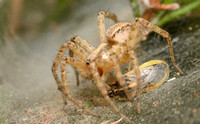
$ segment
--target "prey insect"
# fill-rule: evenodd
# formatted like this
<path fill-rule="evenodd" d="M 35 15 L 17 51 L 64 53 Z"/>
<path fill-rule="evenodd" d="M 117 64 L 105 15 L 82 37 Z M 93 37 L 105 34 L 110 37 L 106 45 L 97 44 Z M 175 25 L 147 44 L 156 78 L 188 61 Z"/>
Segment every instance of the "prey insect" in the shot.
<path fill-rule="evenodd" d="M 175 60 L 171 40 L 169 33 L 162 29 L 141 18 L 137 18 L 132 22 L 118 22 L 116 15 L 105 11 L 100 11 L 98 15 L 98 26 L 101 44 L 96 48 L 91 45 L 80 37 L 75 37 L 70 41 L 65 42 L 61 47 L 59 52 L 53 63 L 52 70 L 55 79 L 62 94 L 63 100 L 66 105 L 67 103 L 66 98 L 73 102 L 75 104 L 89 113 L 95 116 L 99 117 L 99 115 L 90 110 L 86 108 L 70 95 L 68 86 L 67 67 L 68 64 L 74 67 L 76 74 L 77 80 L 79 80 L 78 75 L 78 69 L 79 69 L 83 78 L 88 79 L 94 79 L 95 84 L 108 103 L 110 104 L 114 111 L 120 115 L 124 119 L 128 122 L 132 123 L 125 115 L 120 112 L 108 95 L 106 88 L 105 82 L 107 73 L 113 70 L 120 85 L 133 106 L 133 107 L 137 113 L 141 113 L 140 104 L 141 82 L 142 82 L 138 62 L 134 50 L 135 45 L 143 39 L 145 35 L 142 27 L 145 27 L 145 30 L 149 29 L 159 34 L 166 39 L 169 46 L 169 50 L 172 63 L 181 74 L 183 73 L 176 63 Z M 120 69 L 121 64 L 132 62 L 134 68 L 133 70 L 135 74 L 137 82 L 137 89 L 136 93 L 137 101 L 136 106 L 131 94 L 128 90 L 122 73 Z M 112 19 L 115 23 L 114 25 L 108 28 L 106 33 L 105 24 L 105 17 Z M 61 72 L 61 82 L 59 79 L 58 75 L 56 71 L 61 62 L 60 70 Z M 63 58 L 63 56 L 68 47 L 70 51 L 69 57 Z M 73 57 L 75 53 L 77 57 Z"/>
<path fill-rule="evenodd" d="M 169 73 L 169 67 L 167 63 L 161 60 L 152 60 L 143 64 L 139 67 L 140 71 L 141 79 L 141 93 L 150 91 L 158 87 L 162 84 L 168 79 Z M 127 89 L 128 89 L 132 96 L 134 96 L 136 95 L 137 87 L 137 83 L 136 76 L 133 70 L 130 71 L 123 75 Z M 109 89 L 108 90 L 108 95 L 115 98 L 117 97 L 126 99 L 127 97 L 125 93 L 117 80 L 113 81 L 112 74 L 111 77 L 111 81 L 110 85 L 108 82 Z"/>

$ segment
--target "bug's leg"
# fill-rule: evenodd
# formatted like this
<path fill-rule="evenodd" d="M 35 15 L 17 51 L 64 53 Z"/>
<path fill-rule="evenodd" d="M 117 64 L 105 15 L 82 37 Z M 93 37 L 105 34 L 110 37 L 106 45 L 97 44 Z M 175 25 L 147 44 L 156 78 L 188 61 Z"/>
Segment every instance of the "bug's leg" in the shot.
<path fill-rule="evenodd" d="M 114 78 L 112 73 L 110 72 L 109 74 L 110 78 L 110 82 L 113 83 L 114 82 Z"/>
<path fill-rule="evenodd" d="M 138 24 L 139 23 L 155 32 L 159 34 L 163 37 L 167 39 L 167 44 L 168 42 L 169 49 L 171 60 L 173 64 L 176 68 L 181 74 L 182 76 L 183 74 L 182 70 L 178 67 L 178 66 L 175 61 L 173 49 L 170 35 L 168 32 L 149 22 L 144 19 L 140 18 L 137 18 L 136 21 L 137 26 Z"/>
<path fill-rule="evenodd" d="M 136 107 L 133 99 L 131 94 L 128 90 L 125 84 L 125 82 L 123 76 L 121 72 L 119 63 L 118 62 L 117 57 L 113 55 L 112 58 L 112 59 L 114 63 L 114 71 L 116 75 L 116 77 L 124 91 L 127 97 L 130 101 L 132 103 L 133 107 L 138 114 L 139 112 Z"/>
<path fill-rule="evenodd" d="M 53 75 L 55 79 L 59 89 L 60 90 L 62 91 L 62 86 L 57 73 L 56 71 L 58 67 L 65 52 L 67 48 L 69 48 L 80 58 L 84 61 L 86 61 L 87 56 L 88 56 L 86 52 L 81 48 L 74 43 L 70 41 L 68 41 L 64 43 L 61 47 L 58 54 L 55 59 L 53 63 L 52 70 Z M 63 100 L 66 105 L 67 103 L 67 102 L 65 98 L 65 95 L 62 93 Z"/>
<path fill-rule="evenodd" d="M 135 54 L 133 50 L 128 52 L 130 53 L 129 54 L 133 64 L 135 75 L 136 73 L 137 86 L 137 90 L 136 94 L 137 98 L 137 105 L 138 113 L 142 112 L 141 111 L 140 104 L 140 100 L 141 86 L 141 82 L 142 82 L 140 73 L 138 61 Z"/>
<path fill-rule="evenodd" d="M 65 58 L 61 61 L 61 74 L 63 89 L 63 91 L 67 98 L 70 100 L 79 107 L 89 113 L 97 117 L 99 117 L 99 115 L 86 108 L 74 99 L 69 93 L 68 82 L 67 77 L 66 64 L 69 64 L 75 67 L 82 69 L 87 68 L 85 65 L 84 61 L 77 59 L 69 57 Z"/>
<path fill-rule="evenodd" d="M 118 22 L 117 18 L 115 14 L 104 11 L 100 11 L 98 14 L 98 19 L 97 17 L 98 21 L 98 28 L 101 42 L 103 43 L 107 43 L 106 33 L 105 24 L 105 17 L 108 18 L 112 19 L 116 24 Z"/>
<path fill-rule="evenodd" d="M 109 96 L 108 95 L 107 90 L 106 92 L 106 87 L 104 86 L 104 82 L 102 82 L 102 80 L 99 74 L 96 66 L 94 62 L 93 62 L 89 64 L 91 71 L 91 72 L 95 80 L 96 85 L 101 93 L 104 97 L 108 103 L 108 104 L 112 105 L 111 106 L 117 114 L 118 114 L 129 123 L 132 123 L 126 116 L 122 114 L 119 110 L 111 100 Z"/>

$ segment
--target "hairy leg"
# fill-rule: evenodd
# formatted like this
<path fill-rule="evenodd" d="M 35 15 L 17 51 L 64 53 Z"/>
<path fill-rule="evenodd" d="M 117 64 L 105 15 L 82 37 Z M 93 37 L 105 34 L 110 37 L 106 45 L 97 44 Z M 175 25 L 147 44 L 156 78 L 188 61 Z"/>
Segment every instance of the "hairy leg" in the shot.
<path fill-rule="evenodd" d="M 90 53 L 95 50 L 95 48 L 85 40 L 78 36 L 74 36 L 71 40 L 73 42 L 74 42 L 84 49 L 86 52 Z"/>
<path fill-rule="evenodd" d="M 106 88 L 104 85 L 104 81 L 103 83 L 102 79 L 99 74 L 96 66 L 94 62 L 93 62 L 91 63 L 90 64 L 91 72 L 95 80 L 96 85 L 101 93 L 104 97 L 114 110 L 116 113 L 117 113 L 124 119 L 129 123 L 132 123 L 126 116 L 122 114 L 119 110 L 111 100 L 109 96 L 108 95 Z"/>
<path fill-rule="evenodd" d="M 68 41 L 64 43 L 61 47 L 58 54 L 54 60 L 52 68 L 52 72 L 58 86 L 59 90 L 63 91 L 62 90 L 62 86 L 57 73 L 56 71 L 58 67 L 65 52 L 67 48 L 71 49 L 75 54 L 84 61 L 86 61 L 87 56 L 88 56 L 86 52 L 81 48 L 74 43 L 70 41 Z M 65 97 L 65 96 L 66 95 L 62 94 L 63 99 L 65 104 L 67 104 Z"/>
<path fill-rule="evenodd" d="M 98 14 L 98 19 L 97 17 L 98 21 L 98 27 L 99 31 L 100 39 L 102 43 L 107 43 L 106 33 L 105 24 L 105 17 L 108 18 L 112 19 L 116 24 L 118 21 L 116 15 L 115 15 L 112 13 L 111 13 L 104 11 L 100 11 Z"/>
<path fill-rule="evenodd" d="M 137 102 L 137 112 L 140 113 L 141 111 L 140 104 L 140 100 L 141 86 L 141 82 L 142 82 L 140 73 L 138 61 L 135 54 L 134 50 L 133 50 L 135 46 L 137 43 L 138 42 L 139 42 L 142 37 L 143 39 L 143 35 L 139 35 L 139 29 L 140 31 L 139 27 L 138 22 L 136 19 L 133 23 L 132 21 L 131 30 L 128 43 L 129 45 L 130 46 L 128 51 L 127 51 L 130 57 L 130 61 L 131 61 L 133 65 L 133 69 L 136 75 L 137 85 L 137 90 L 136 94 Z"/>
<path fill-rule="evenodd" d="M 93 78 L 92 74 L 87 74 L 83 71 L 81 71 L 81 76 L 88 80 Z"/>
<path fill-rule="evenodd" d="M 138 61 L 135 54 L 133 50 L 131 51 L 129 51 L 129 53 L 131 60 L 133 64 L 135 75 L 136 73 L 137 86 L 137 90 L 136 94 L 137 98 L 137 109 L 138 111 L 136 112 L 140 113 L 141 111 L 140 104 L 140 100 L 141 86 L 141 81 L 142 83 L 141 78 L 139 67 Z"/>
<path fill-rule="evenodd" d="M 179 72 L 183 75 L 183 72 L 182 71 L 178 66 L 175 61 L 173 49 L 170 35 L 169 33 L 162 29 L 157 26 L 156 26 L 149 22 L 141 18 L 138 18 L 135 20 L 136 24 L 137 25 L 142 24 L 144 26 L 161 35 L 163 37 L 167 39 L 167 44 L 168 42 L 169 49 L 171 60 L 173 64 Z"/>
<path fill-rule="evenodd" d="M 74 66 L 81 68 L 80 69 L 87 67 L 84 65 L 86 64 L 81 64 L 80 62 L 82 61 L 77 61 L 78 59 L 68 57 L 68 58 L 63 59 L 61 63 L 61 74 L 63 89 L 63 91 L 67 98 L 70 100 L 80 108 L 93 115 L 97 117 L 99 117 L 99 115 L 90 110 L 86 108 L 74 99 L 69 93 L 68 82 L 67 77 L 66 64 L 70 64 L 70 66 L 73 62 Z"/>
<path fill-rule="evenodd" d="M 77 44 L 81 47 L 87 52 L 90 54 L 91 52 L 95 50 L 96 49 L 85 40 L 78 36 L 74 36 L 71 40 L 73 42 Z M 78 87 L 80 83 L 79 77 L 79 73 L 77 69 L 75 68 L 73 68 L 75 72 L 77 84 Z M 70 57 L 74 57 L 74 54 L 72 50 L 70 48 L 69 53 Z M 81 73 L 82 77 L 86 78 L 84 76 L 86 75 L 82 74 Z"/>
<path fill-rule="evenodd" d="M 116 56 L 114 55 L 113 54 L 112 59 L 114 63 L 114 71 L 116 75 L 116 77 L 119 82 L 119 83 L 123 89 L 126 94 L 127 97 L 131 102 L 133 106 L 133 107 L 138 114 L 138 110 L 137 110 L 134 102 L 131 94 L 128 90 L 125 84 L 125 82 L 122 74 L 120 69 L 120 65 L 119 64 Z"/>

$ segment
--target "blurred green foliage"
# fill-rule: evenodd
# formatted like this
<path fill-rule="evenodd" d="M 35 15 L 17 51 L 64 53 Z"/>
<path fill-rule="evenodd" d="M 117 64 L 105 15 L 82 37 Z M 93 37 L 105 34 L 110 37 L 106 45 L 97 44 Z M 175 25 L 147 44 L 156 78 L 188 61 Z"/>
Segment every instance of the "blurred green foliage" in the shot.
<path fill-rule="evenodd" d="M 73 9 L 76 8 L 81 5 L 82 0 L 31 0 L 33 1 L 27 0 L 23 0 L 23 3 L 20 14 L 18 30 L 17 29 L 17 34 L 23 33 L 24 34 L 27 32 L 33 34 L 37 34 L 46 29 L 49 27 L 55 27 L 64 21 L 69 17 L 72 12 Z M 168 4 L 174 2 L 178 2 L 181 6 L 181 8 L 175 11 L 163 11 L 157 12 L 155 17 L 154 19 L 156 23 L 160 26 L 174 19 L 187 14 L 188 13 L 200 7 L 200 0 L 163 0 L 163 4 Z M 10 13 L 10 5 L 12 1 L 13 0 L 1 0 L 0 3 L 0 17 L 1 15 L 0 22 L 0 40 L 3 41 L 6 34 L 8 30 L 9 20 L 9 16 L 13 13 Z M 137 3 L 138 0 L 130 0 L 133 6 L 133 10 L 135 14 L 135 16 L 139 17 L 139 7 Z"/>
<path fill-rule="evenodd" d="M 189 2 L 189 0 L 188 0 L 188 4 L 187 1 L 184 6 L 182 2 L 181 5 L 182 6 L 178 9 L 169 13 L 164 15 L 158 22 L 157 24 L 158 26 L 162 26 L 166 23 L 174 19 L 187 14 L 188 13 L 194 10 L 199 8 L 200 6 L 200 0 L 194 0 Z"/>
<path fill-rule="evenodd" d="M 140 17 L 141 16 L 140 13 L 139 6 L 137 2 L 137 0 L 130 0 L 130 1 L 132 4 L 134 15 L 136 17 Z"/>
<path fill-rule="evenodd" d="M 186 15 L 191 12 L 199 8 L 200 8 L 200 0 L 163 0 L 162 3 L 163 4 L 178 3 L 180 4 L 180 8 L 176 10 L 170 11 L 159 11 L 157 12 L 152 20 L 153 23 L 159 26 L 162 26 L 168 22 L 179 17 Z M 135 15 L 133 16 L 138 17 L 140 17 L 141 16 L 139 12 L 139 7 L 137 1 L 138 0 L 130 0 L 133 6 L 133 10 Z"/>

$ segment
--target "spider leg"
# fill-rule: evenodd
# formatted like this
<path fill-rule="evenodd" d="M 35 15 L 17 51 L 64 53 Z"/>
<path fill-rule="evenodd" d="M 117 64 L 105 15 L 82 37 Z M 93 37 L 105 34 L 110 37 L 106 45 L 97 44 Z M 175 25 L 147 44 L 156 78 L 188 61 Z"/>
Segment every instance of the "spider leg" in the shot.
<path fill-rule="evenodd" d="M 59 89 L 60 90 L 62 91 L 62 86 L 57 73 L 56 71 L 58 67 L 65 52 L 67 48 L 69 48 L 80 58 L 84 61 L 86 61 L 86 59 L 88 55 L 85 51 L 74 43 L 70 41 L 68 41 L 64 43 L 61 47 L 58 54 L 55 59 L 53 63 L 52 70 L 53 75 L 55 79 Z M 62 93 L 63 100 L 66 105 L 67 103 L 67 102 L 65 98 L 65 95 Z"/>
<path fill-rule="evenodd" d="M 131 28 L 131 30 L 129 38 L 129 41 L 126 43 L 130 44 L 127 46 L 131 46 L 129 47 L 129 51 L 127 51 L 133 64 L 134 70 L 136 75 L 137 85 L 137 94 L 136 92 L 137 100 L 137 111 L 135 112 L 140 113 L 141 111 L 140 104 L 140 100 L 141 84 L 141 77 L 139 67 L 138 61 L 134 51 L 133 50 L 134 47 L 138 41 L 137 36 L 138 38 L 139 26 L 137 23 L 137 20 L 136 20 L 132 23 Z"/>
<path fill-rule="evenodd" d="M 71 40 L 71 41 L 76 43 L 77 44 L 81 46 L 79 47 L 82 47 L 86 52 L 90 53 L 96 49 L 85 40 L 78 36 L 74 36 Z"/>
<path fill-rule="evenodd" d="M 79 77 L 79 73 L 77 69 L 78 68 L 73 67 L 75 74 L 77 83 L 76 83 L 78 87 L 80 83 Z M 72 50 L 70 48 L 69 51 L 69 55 L 70 57 L 74 57 L 74 54 Z"/>
<path fill-rule="evenodd" d="M 92 74 L 87 74 L 83 71 L 81 71 L 81 76 L 85 78 L 85 79 L 89 79 L 88 80 L 93 78 Z"/>
<path fill-rule="evenodd" d="M 98 28 L 100 37 L 100 41 L 103 43 L 107 43 L 106 31 L 105 26 L 105 17 L 108 18 L 112 19 L 116 24 L 118 21 L 117 16 L 115 14 L 104 11 L 100 11 L 98 14 L 98 19 L 97 17 L 98 21 Z"/>
<path fill-rule="evenodd" d="M 83 60 L 81 64 L 81 60 L 69 57 L 65 58 L 61 61 L 61 74 L 63 89 L 63 91 L 67 98 L 70 100 L 80 108 L 93 115 L 97 117 L 99 117 L 99 115 L 88 109 L 75 100 L 69 93 L 68 83 L 67 76 L 66 68 L 66 64 L 69 64 L 78 68 L 83 69 L 88 67 L 85 66 L 85 62 L 84 64 Z"/>
<path fill-rule="evenodd" d="M 182 71 L 178 66 L 175 61 L 173 49 L 170 35 L 169 33 L 155 25 L 154 25 L 151 23 L 142 18 L 139 18 L 135 19 L 136 26 L 137 25 L 139 25 L 139 23 L 155 32 L 159 34 L 163 37 L 167 39 L 167 44 L 168 42 L 169 49 L 171 60 L 173 64 L 179 72 L 183 75 L 183 72 Z"/>
<path fill-rule="evenodd" d="M 90 66 L 90 70 L 95 80 L 96 85 L 101 93 L 104 97 L 108 103 L 109 103 L 116 113 L 117 113 L 124 119 L 129 123 L 132 123 L 126 116 L 122 114 L 119 110 L 111 100 L 109 96 L 108 95 L 106 88 L 104 85 L 104 81 L 103 83 L 102 79 L 99 74 L 97 68 L 95 64 L 95 62 L 91 62 L 93 63 L 90 63 L 89 68 Z"/>
<path fill-rule="evenodd" d="M 88 56 L 88 61 L 94 61 L 97 57 L 100 52 L 104 49 L 107 49 L 108 47 L 107 43 L 102 43 L 94 50 L 96 51 L 91 52 L 93 53 Z"/>
<path fill-rule="evenodd" d="M 74 36 L 71 40 L 73 42 L 77 44 L 81 47 L 87 52 L 90 53 L 96 49 L 85 40 L 78 36 Z M 77 82 L 77 86 L 79 86 L 79 81 L 80 83 L 79 78 L 79 73 L 77 69 L 75 68 L 73 68 L 75 72 Z M 74 54 L 70 48 L 69 53 L 70 57 L 73 57 L 74 55 Z M 84 76 L 83 74 L 82 76 Z"/>
<path fill-rule="evenodd" d="M 142 82 L 140 73 L 138 61 L 136 56 L 133 50 L 128 52 L 130 53 L 129 54 L 133 64 L 135 75 L 136 73 L 137 87 L 137 94 L 136 92 L 137 100 L 137 109 L 138 111 L 136 112 L 140 113 L 141 111 L 140 104 L 140 100 L 141 86 L 141 82 Z"/>
<path fill-rule="evenodd" d="M 124 91 L 127 96 L 127 97 L 130 101 L 132 103 L 133 107 L 138 114 L 138 111 L 136 107 L 133 99 L 131 94 L 128 90 L 125 84 L 125 82 L 122 74 L 120 69 L 120 65 L 119 64 L 116 56 L 114 55 L 113 54 L 112 59 L 114 64 L 114 68 L 113 68 L 116 75 L 116 77 Z M 134 68 L 135 70 L 135 67 Z"/>

